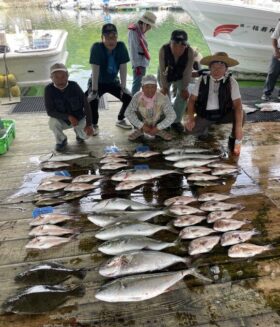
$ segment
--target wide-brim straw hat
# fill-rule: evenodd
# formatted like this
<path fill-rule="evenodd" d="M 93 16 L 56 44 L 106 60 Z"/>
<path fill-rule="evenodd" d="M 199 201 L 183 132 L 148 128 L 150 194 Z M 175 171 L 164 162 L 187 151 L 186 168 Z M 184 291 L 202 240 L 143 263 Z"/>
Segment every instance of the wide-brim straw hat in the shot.
<path fill-rule="evenodd" d="M 232 67 L 238 65 L 239 63 L 238 61 L 228 56 L 229 55 L 225 52 L 217 52 L 210 56 L 203 57 L 200 62 L 202 65 L 206 65 L 208 66 L 213 62 L 221 62 L 225 63 L 228 67 Z"/>
<path fill-rule="evenodd" d="M 156 22 L 156 18 L 157 18 L 155 14 L 149 11 L 146 11 L 140 18 L 139 20 L 146 24 L 151 25 L 149 26 L 154 27 Z"/>

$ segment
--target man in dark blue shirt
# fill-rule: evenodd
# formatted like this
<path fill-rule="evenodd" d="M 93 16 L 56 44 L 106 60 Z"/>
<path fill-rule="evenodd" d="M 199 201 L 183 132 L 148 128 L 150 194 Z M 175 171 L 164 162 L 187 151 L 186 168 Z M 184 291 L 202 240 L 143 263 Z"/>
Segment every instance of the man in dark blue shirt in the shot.
<path fill-rule="evenodd" d="M 116 124 L 119 127 L 127 129 L 132 129 L 131 125 L 127 123 L 124 117 L 125 111 L 131 100 L 130 92 L 126 89 L 127 63 L 129 61 L 129 57 L 127 49 L 124 43 L 117 40 L 118 36 L 116 26 L 110 23 L 109 23 L 102 26 L 102 42 L 97 42 L 92 45 L 90 53 L 90 59 L 89 61 L 92 67 L 92 76 L 89 82 L 89 88 L 87 93 L 92 112 L 92 122 L 94 127 L 97 127 L 99 115 L 98 114 L 98 105 L 99 99 L 104 93 L 109 93 L 118 98 L 123 103 L 118 115 L 118 120 Z M 118 73 L 120 73 L 120 78 L 119 80 Z"/>
<path fill-rule="evenodd" d="M 60 63 L 55 63 L 50 69 L 52 83 L 46 86 L 44 96 L 45 105 L 49 119 L 49 126 L 54 134 L 56 141 L 56 151 L 63 151 L 67 144 L 67 138 L 63 131 L 64 130 L 73 127 L 76 134 L 76 139 L 79 144 L 84 142 L 87 137 L 94 134 L 94 132 L 91 121 L 91 113 L 87 99 L 82 90 L 76 82 L 67 80 L 69 76 L 66 66 Z"/>

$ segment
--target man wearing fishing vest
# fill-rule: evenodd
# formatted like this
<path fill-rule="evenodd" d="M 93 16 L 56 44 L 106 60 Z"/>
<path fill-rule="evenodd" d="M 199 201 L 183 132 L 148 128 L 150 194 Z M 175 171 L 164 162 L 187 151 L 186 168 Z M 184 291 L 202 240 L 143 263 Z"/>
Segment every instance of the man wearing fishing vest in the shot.
<path fill-rule="evenodd" d="M 155 26 L 156 16 L 152 12 L 146 11 L 140 18 L 137 23 L 133 23 L 128 26 L 128 44 L 133 73 L 133 78 L 131 94 L 133 95 L 140 90 L 141 86 L 142 77 L 146 75 L 146 70 L 149 65 L 150 60 L 150 56 L 148 46 L 145 33 Z"/>
<path fill-rule="evenodd" d="M 209 66 L 210 74 L 201 76 L 198 80 L 193 90 L 188 103 L 185 125 L 186 129 L 189 133 L 199 137 L 202 140 L 206 140 L 208 136 L 208 129 L 213 124 L 232 123 L 232 131 L 229 140 L 229 150 L 239 156 L 241 143 L 243 135 L 242 127 L 244 123 L 244 113 L 242 109 L 241 95 L 237 81 L 228 73 L 228 67 L 233 67 L 240 63 L 236 60 L 229 57 L 227 53 L 223 52 L 218 52 L 213 55 L 202 58 L 200 64 Z"/>
<path fill-rule="evenodd" d="M 184 127 L 181 122 L 186 106 L 189 95 L 188 87 L 192 77 L 192 71 L 194 59 L 194 51 L 187 43 L 188 38 L 187 33 L 183 30 L 174 30 L 171 35 L 171 39 L 169 43 L 162 46 L 159 52 L 159 83 L 161 88 L 161 92 L 165 95 L 170 95 L 170 91 L 171 85 L 176 90 L 176 94 L 174 104 L 174 110 L 176 114 L 176 118 L 174 122 L 171 126 L 176 132 L 181 133 L 184 131 Z"/>

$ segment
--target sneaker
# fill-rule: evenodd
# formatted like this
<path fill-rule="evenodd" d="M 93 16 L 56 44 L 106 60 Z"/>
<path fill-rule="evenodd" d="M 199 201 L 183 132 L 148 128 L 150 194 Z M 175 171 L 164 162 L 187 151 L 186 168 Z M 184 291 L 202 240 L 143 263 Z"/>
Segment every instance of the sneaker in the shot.
<path fill-rule="evenodd" d="M 127 123 L 125 119 L 121 120 L 119 120 L 116 122 L 116 126 L 117 126 L 124 129 L 132 129 L 132 126 L 131 125 Z"/>
<path fill-rule="evenodd" d="M 173 123 L 171 124 L 171 128 L 176 131 L 176 132 L 180 134 L 184 132 L 184 126 L 179 122 L 175 123 Z"/>
<path fill-rule="evenodd" d="M 78 144 L 82 144 L 86 141 L 84 139 L 79 137 L 80 136 L 76 136 L 76 140 Z"/>
<path fill-rule="evenodd" d="M 156 135 L 160 137 L 164 140 L 169 141 L 173 139 L 173 136 L 171 134 L 164 130 L 159 130 Z"/>
<path fill-rule="evenodd" d="M 261 98 L 261 100 L 266 101 L 270 101 L 271 99 L 271 95 L 269 95 L 263 94 Z"/>
<path fill-rule="evenodd" d="M 143 132 L 141 130 L 137 129 L 135 129 L 128 137 L 128 138 L 130 141 L 134 141 L 135 140 L 141 136 L 143 136 Z"/>
<path fill-rule="evenodd" d="M 57 144 L 56 143 L 55 149 L 56 151 L 61 152 L 65 150 L 67 143 L 67 137 L 61 142 L 63 143 Z"/>
<path fill-rule="evenodd" d="M 228 149 L 230 153 L 232 153 L 234 149 L 235 143 L 235 138 L 230 135 L 228 139 Z"/>

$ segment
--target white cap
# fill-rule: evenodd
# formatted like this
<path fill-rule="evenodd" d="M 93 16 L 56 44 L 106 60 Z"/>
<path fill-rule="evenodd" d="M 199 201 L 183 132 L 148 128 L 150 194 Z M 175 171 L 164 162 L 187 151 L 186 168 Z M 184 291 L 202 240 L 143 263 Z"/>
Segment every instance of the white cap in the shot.
<path fill-rule="evenodd" d="M 68 71 L 65 65 L 61 63 L 57 63 L 53 65 L 50 68 L 50 74 L 52 74 L 57 71 L 61 71 L 68 72 Z"/>
<path fill-rule="evenodd" d="M 157 80 L 155 76 L 153 75 L 147 75 L 142 78 L 142 82 L 141 83 L 143 87 L 143 85 L 152 84 L 157 85 Z"/>

